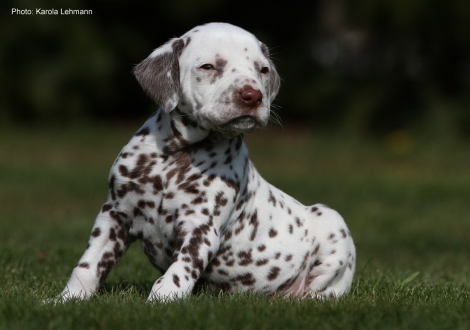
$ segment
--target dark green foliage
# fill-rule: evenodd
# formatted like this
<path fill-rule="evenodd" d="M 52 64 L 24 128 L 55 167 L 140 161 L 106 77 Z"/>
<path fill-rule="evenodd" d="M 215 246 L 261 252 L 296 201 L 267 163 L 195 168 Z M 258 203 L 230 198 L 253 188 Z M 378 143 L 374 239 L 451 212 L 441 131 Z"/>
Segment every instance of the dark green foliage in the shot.
<path fill-rule="evenodd" d="M 231 0 L 207 0 L 195 2 L 190 0 L 160 1 L 95 1 L 75 0 L 64 3 L 53 0 L 37 1 L 2 1 L 0 18 L 0 122 L 69 123 L 85 118 L 102 119 L 125 119 L 148 116 L 156 107 L 140 88 L 131 73 L 133 67 L 171 37 L 179 36 L 196 25 L 214 21 L 233 23 L 249 30 L 269 45 L 283 82 L 276 104 L 283 119 L 306 122 L 318 129 L 335 127 L 364 135 L 372 133 L 381 136 L 397 130 L 425 126 L 432 132 L 445 128 L 445 133 L 470 136 L 470 42 L 470 7 L 466 0 L 392 1 L 306 1 L 286 6 L 282 1 L 266 2 Z M 87 16 L 11 15 L 12 8 L 25 9 L 90 9 L 94 14 Z"/>

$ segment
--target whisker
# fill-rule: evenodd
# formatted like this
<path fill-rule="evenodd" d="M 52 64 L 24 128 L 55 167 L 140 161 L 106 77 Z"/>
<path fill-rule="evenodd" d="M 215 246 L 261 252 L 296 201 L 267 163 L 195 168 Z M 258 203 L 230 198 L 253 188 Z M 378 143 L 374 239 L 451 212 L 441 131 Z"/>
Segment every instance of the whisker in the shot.
<path fill-rule="evenodd" d="M 282 124 L 281 118 L 275 111 L 271 109 L 270 114 L 269 121 L 275 124 L 278 124 L 283 130 L 284 128 Z M 270 107 L 276 108 L 275 104 Z"/>

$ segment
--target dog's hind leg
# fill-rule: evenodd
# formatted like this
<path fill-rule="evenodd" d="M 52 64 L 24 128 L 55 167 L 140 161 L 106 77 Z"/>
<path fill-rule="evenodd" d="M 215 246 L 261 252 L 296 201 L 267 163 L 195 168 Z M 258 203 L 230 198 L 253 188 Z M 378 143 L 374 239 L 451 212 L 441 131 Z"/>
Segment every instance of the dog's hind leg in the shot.
<path fill-rule="evenodd" d="M 309 268 L 308 281 L 308 288 L 306 293 L 312 296 L 329 298 L 338 297 L 350 291 L 355 269 L 356 254 L 354 244 L 348 229 L 342 217 L 335 211 L 321 204 L 317 204 L 308 208 L 308 220 L 315 238 L 312 243 L 312 251 Z"/>

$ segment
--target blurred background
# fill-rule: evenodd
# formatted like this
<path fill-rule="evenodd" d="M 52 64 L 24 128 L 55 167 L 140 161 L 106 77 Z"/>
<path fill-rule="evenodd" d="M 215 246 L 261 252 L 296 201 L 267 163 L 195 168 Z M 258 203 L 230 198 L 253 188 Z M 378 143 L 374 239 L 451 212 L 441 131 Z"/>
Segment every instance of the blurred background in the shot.
<path fill-rule="evenodd" d="M 466 0 L 415 0 L 289 1 L 202 0 L 144 1 L 87 1 L 83 0 L 57 1 L 7 1 L 1 2 L 0 35 L 0 126 L 14 124 L 27 125 L 65 125 L 79 121 L 107 121 L 140 120 L 155 111 L 156 106 L 141 90 L 131 73 L 133 66 L 145 58 L 151 51 L 171 38 L 181 35 L 196 25 L 214 21 L 228 22 L 245 28 L 269 46 L 283 81 L 280 93 L 275 103 L 284 123 L 302 123 L 315 130 L 338 130 L 351 134 L 382 137 L 395 132 L 416 132 L 434 135 L 449 134 L 464 138 L 470 138 L 470 3 Z M 12 15 L 12 9 L 91 9 L 94 13 L 88 16 Z"/>

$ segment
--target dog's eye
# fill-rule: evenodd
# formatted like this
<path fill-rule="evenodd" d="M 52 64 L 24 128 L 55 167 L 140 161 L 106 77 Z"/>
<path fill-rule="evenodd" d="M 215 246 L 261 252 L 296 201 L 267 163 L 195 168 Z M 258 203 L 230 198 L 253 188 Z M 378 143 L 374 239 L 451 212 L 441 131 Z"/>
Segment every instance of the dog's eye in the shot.
<path fill-rule="evenodd" d="M 267 67 L 263 67 L 260 72 L 263 74 L 265 74 L 269 73 L 269 68 Z"/>
<path fill-rule="evenodd" d="M 204 70 L 214 70 L 214 66 L 210 64 L 205 64 L 200 67 L 200 68 Z"/>

